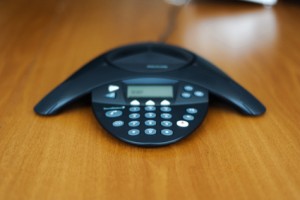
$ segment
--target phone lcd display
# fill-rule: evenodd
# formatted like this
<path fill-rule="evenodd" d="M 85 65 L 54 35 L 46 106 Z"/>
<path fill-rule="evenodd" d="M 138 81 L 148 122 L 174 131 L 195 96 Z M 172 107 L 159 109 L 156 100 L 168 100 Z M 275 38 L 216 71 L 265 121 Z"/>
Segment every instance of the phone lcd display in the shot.
<path fill-rule="evenodd" d="M 129 85 L 127 88 L 127 98 L 173 98 L 173 86 L 171 85 Z"/>

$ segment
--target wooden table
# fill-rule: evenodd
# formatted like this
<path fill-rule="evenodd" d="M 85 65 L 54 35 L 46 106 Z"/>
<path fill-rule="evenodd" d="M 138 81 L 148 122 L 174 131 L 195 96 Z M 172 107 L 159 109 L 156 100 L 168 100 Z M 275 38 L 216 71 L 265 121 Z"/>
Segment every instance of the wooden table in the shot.
<path fill-rule="evenodd" d="M 34 105 L 47 93 L 77 69 L 98 55 L 115 47 L 135 42 L 156 41 L 163 31 L 167 23 L 167 14 L 170 6 L 159 0 L 147 1 L 131 0 L 127 1 L 71 0 L 49 0 L 45 1 L 33 0 L 1 0 L 0 5 L 0 154 L 0 200 L 36 199 L 40 200 L 81 199 L 243 199 L 300 199 L 300 46 L 299 27 L 300 9 L 299 4 L 281 3 L 273 8 L 269 8 L 249 3 L 193 3 L 181 9 L 174 32 L 168 39 L 168 43 L 178 45 L 193 51 L 214 63 L 250 91 L 267 106 L 267 112 L 262 117 L 248 117 L 222 103 L 215 102 L 211 104 L 205 121 L 193 135 L 178 143 L 160 148 L 140 148 L 126 144 L 115 139 L 104 131 L 93 116 L 89 103 L 76 103 L 58 115 L 51 117 L 40 117 L 33 112 Z"/>

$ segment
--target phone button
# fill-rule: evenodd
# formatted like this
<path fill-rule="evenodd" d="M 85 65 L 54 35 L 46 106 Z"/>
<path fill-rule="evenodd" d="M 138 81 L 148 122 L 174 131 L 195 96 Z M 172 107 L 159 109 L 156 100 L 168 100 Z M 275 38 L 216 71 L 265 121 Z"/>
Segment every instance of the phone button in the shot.
<path fill-rule="evenodd" d="M 116 97 L 116 93 L 115 92 L 112 92 L 108 93 L 104 96 L 107 98 L 115 99 Z"/>
<path fill-rule="evenodd" d="M 124 125 L 124 122 L 122 121 L 114 121 L 112 125 L 115 127 L 120 127 Z"/>
<path fill-rule="evenodd" d="M 156 109 L 156 107 L 154 106 L 146 106 L 145 109 L 147 111 L 155 111 Z"/>
<path fill-rule="evenodd" d="M 188 122 L 183 120 L 179 120 L 178 122 L 177 120 L 177 124 L 176 122 L 177 126 L 182 127 L 184 128 L 189 126 L 189 123 Z"/>
<path fill-rule="evenodd" d="M 156 116 L 156 114 L 151 112 L 147 113 L 145 113 L 145 117 L 148 118 L 155 118 Z"/>
<path fill-rule="evenodd" d="M 145 120 L 145 125 L 148 126 L 155 126 L 156 125 L 156 121 L 152 120 L 147 120 L 146 122 Z"/>
<path fill-rule="evenodd" d="M 187 92 L 184 92 L 180 95 L 184 98 L 191 98 L 191 94 Z"/>
<path fill-rule="evenodd" d="M 118 110 L 110 110 L 112 111 L 108 111 L 105 113 L 106 117 L 113 118 L 114 118 L 118 117 L 122 115 L 122 111 Z"/>
<path fill-rule="evenodd" d="M 140 116 L 141 115 L 137 113 L 133 113 L 129 115 L 129 118 L 132 119 L 138 119 Z"/>
<path fill-rule="evenodd" d="M 172 126 L 172 122 L 170 121 L 162 121 L 161 124 L 163 127 L 171 127 Z"/>
<path fill-rule="evenodd" d="M 154 106 L 155 104 L 155 102 L 151 100 L 148 100 L 145 104 L 145 105 L 150 106 Z"/>
<path fill-rule="evenodd" d="M 140 122 L 138 121 L 131 121 L 127 124 L 131 127 L 136 127 L 140 125 Z"/>
<path fill-rule="evenodd" d="M 130 105 L 137 106 L 141 105 L 139 104 L 141 103 L 137 100 L 132 100 L 130 103 Z"/>
<path fill-rule="evenodd" d="M 160 104 L 163 106 L 169 106 L 170 105 L 170 101 L 166 100 L 163 100 L 163 102 L 162 100 Z"/>
<path fill-rule="evenodd" d="M 172 110 L 171 107 L 164 106 L 159 109 L 163 112 L 170 112 Z"/>
<path fill-rule="evenodd" d="M 194 87 L 193 89 L 193 86 L 189 85 L 185 85 L 187 86 L 184 86 L 184 90 L 186 91 L 190 91 L 188 92 L 193 91 Z"/>
<path fill-rule="evenodd" d="M 161 118 L 166 119 L 171 119 L 172 117 L 172 115 L 168 113 L 162 113 L 161 116 Z"/>
<path fill-rule="evenodd" d="M 137 106 L 134 107 L 130 107 L 129 110 L 131 112 L 139 112 L 140 111 L 140 107 L 135 107 Z"/>
<path fill-rule="evenodd" d="M 195 108 L 187 108 L 186 111 L 190 114 L 195 114 L 199 111 Z"/>
<path fill-rule="evenodd" d="M 137 129 L 132 129 L 128 131 L 128 135 L 133 136 L 139 135 L 140 133 L 141 132 Z"/>
<path fill-rule="evenodd" d="M 108 89 L 109 92 L 113 92 L 119 90 L 119 86 L 115 85 L 110 85 L 109 84 Z"/>
<path fill-rule="evenodd" d="M 161 134 L 166 136 L 170 136 L 173 135 L 173 131 L 169 129 L 163 129 L 162 131 L 161 129 Z"/>
<path fill-rule="evenodd" d="M 192 115 L 183 115 L 183 119 L 189 121 L 190 121 L 194 120 L 194 116 Z"/>
<path fill-rule="evenodd" d="M 194 95 L 198 97 L 203 97 L 204 95 L 205 94 L 201 91 L 196 91 L 195 90 Z"/>
<path fill-rule="evenodd" d="M 148 135 L 152 135 L 156 134 L 156 129 L 150 128 L 149 128 L 145 130 L 145 134 Z"/>

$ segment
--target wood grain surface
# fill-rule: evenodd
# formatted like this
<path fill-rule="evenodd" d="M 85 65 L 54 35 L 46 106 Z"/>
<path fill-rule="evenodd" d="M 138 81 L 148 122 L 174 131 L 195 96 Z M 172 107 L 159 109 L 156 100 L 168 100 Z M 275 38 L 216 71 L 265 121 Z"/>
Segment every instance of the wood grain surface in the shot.
<path fill-rule="evenodd" d="M 0 6 L 0 200 L 9 200 L 114 199 L 260 199 L 281 200 L 300 199 L 300 41 L 299 32 L 300 5 L 296 3 L 281 3 L 271 8 L 249 3 L 207 2 L 192 3 L 182 8 L 178 16 L 176 27 L 168 42 L 188 49 L 213 62 L 251 92 L 267 106 L 267 112 L 261 117 L 247 117 L 223 103 L 213 102 L 210 106 L 208 114 L 204 122 L 195 133 L 181 142 L 161 148 L 141 148 L 132 146 L 116 140 L 103 130 L 94 117 L 88 102 L 75 103 L 56 116 L 42 117 L 33 113 L 33 107 L 40 99 L 77 69 L 98 55 L 113 48 L 130 43 L 157 40 L 164 30 L 170 5 L 158 0 L 147 1 L 133 0 L 124 1 L 112 0 L 44 0 L 1 0 Z"/>

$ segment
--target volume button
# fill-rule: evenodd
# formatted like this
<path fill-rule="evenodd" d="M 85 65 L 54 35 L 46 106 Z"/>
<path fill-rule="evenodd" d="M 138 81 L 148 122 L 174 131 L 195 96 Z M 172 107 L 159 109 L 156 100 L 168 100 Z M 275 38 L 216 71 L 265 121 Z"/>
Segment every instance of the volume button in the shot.
<path fill-rule="evenodd" d="M 203 97 L 204 95 L 204 93 L 203 92 L 198 90 L 199 91 L 195 91 L 194 94 L 195 96 L 199 97 Z"/>
<path fill-rule="evenodd" d="M 194 90 L 193 86 L 189 85 L 185 85 L 184 88 L 184 90 L 190 92 Z"/>

